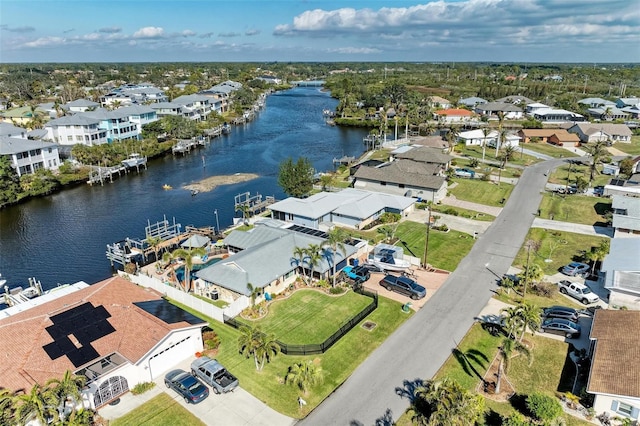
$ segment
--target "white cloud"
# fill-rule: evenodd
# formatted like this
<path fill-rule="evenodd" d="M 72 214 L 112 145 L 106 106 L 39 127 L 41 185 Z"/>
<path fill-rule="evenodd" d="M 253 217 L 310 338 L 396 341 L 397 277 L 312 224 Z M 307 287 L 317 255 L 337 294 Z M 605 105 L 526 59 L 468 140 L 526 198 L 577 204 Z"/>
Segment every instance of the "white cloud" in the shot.
<path fill-rule="evenodd" d="M 55 37 L 43 37 L 29 42 L 25 42 L 23 46 L 31 48 L 51 47 L 56 46 L 60 46 L 64 44 L 66 39 L 61 37 Z"/>
<path fill-rule="evenodd" d="M 141 28 L 133 34 L 133 38 L 161 38 L 164 34 L 164 29 L 161 27 L 144 27 Z"/>

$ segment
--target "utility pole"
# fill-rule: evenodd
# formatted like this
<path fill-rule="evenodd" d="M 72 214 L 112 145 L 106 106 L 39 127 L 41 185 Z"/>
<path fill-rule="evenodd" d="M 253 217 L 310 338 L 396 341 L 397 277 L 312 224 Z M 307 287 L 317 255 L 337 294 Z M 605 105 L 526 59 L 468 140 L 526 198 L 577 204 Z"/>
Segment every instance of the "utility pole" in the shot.
<path fill-rule="evenodd" d="M 427 205 L 428 212 L 428 216 L 426 234 L 426 239 L 424 252 L 423 263 L 423 267 L 424 269 L 428 269 L 427 257 L 428 253 L 429 236 L 432 216 L 431 215 L 431 206 Z"/>

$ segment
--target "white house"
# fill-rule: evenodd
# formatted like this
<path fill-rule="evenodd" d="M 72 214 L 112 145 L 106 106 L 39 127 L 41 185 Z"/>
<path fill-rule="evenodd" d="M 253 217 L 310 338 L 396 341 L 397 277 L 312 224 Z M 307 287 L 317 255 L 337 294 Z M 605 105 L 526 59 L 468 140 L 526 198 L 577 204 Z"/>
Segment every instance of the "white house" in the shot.
<path fill-rule="evenodd" d="M 107 130 L 100 128 L 99 125 L 101 120 L 97 118 L 93 118 L 80 113 L 69 116 L 65 116 L 49 121 L 45 126 L 47 133 L 46 139 L 57 143 L 61 145 L 69 145 L 82 144 L 90 146 L 108 143 Z"/>
<path fill-rule="evenodd" d="M 604 274 L 604 287 L 610 291 L 609 298 L 609 306 L 614 307 L 620 307 L 624 306 L 630 309 L 640 310 L 640 255 L 640 238 L 612 238 L 609 253 L 602 263 L 601 270 Z"/>
<path fill-rule="evenodd" d="M 182 115 L 189 119 L 196 121 L 201 121 L 206 120 L 208 116 L 212 111 L 211 103 L 209 97 L 202 95 L 195 94 L 193 95 L 185 95 L 175 98 L 171 103 L 180 105 L 182 108 Z"/>
<path fill-rule="evenodd" d="M 470 131 L 460 132 L 458 135 L 458 141 L 463 143 L 467 146 L 482 146 L 484 143 L 487 147 L 489 142 L 492 139 L 494 147 L 496 142 L 499 135 L 498 131 L 494 130 L 490 130 L 486 137 L 482 129 L 476 129 Z"/>
<path fill-rule="evenodd" d="M 0 136 L 0 156 L 9 156 L 12 167 L 16 170 L 19 177 L 25 174 L 31 174 L 40 169 L 58 170 L 61 163 L 57 145 L 50 143 L 37 140 L 33 140 L 14 137 Z"/>
<path fill-rule="evenodd" d="M 612 221 L 612 226 L 614 229 L 614 238 L 633 237 L 640 237 L 640 198 L 618 195 L 612 195 L 612 210 L 613 214 Z"/>
<path fill-rule="evenodd" d="M 86 111 L 95 109 L 100 107 L 100 104 L 86 99 L 78 99 L 64 104 L 62 108 L 73 113 L 82 112 L 86 112 Z"/>
<path fill-rule="evenodd" d="M 113 277 L 0 319 L 0 357 L 4 360 L 0 365 L 0 387 L 14 390 L 31 389 L 35 383 L 42 385 L 49 379 L 62 377 L 67 370 L 86 377 L 87 385 L 82 392 L 83 405 L 95 409 L 117 399 L 139 383 L 152 381 L 179 363 L 190 358 L 203 349 L 202 328 L 207 323 L 162 299 L 160 294 L 138 286 L 121 277 Z"/>
<path fill-rule="evenodd" d="M 544 122 L 571 122 L 584 121 L 584 117 L 580 114 L 569 111 L 563 109 L 549 108 L 537 108 L 529 114 L 537 120 Z M 528 105 L 527 107 L 528 111 L 531 105 Z"/>
<path fill-rule="evenodd" d="M 595 313 L 590 334 L 591 344 L 591 365 L 587 387 L 587 391 L 595 396 L 593 408 L 597 414 L 607 413 L 610 418 L 617 417 L 637 421 L 640 417 L 640 356 L 638 352 L 640 341 L 640 312 L 634 311 L 600 309 Z"/>
<path fill-rule="evenodd" d="M 542 103 L 536 102 L 532 102 L 534 103 L 527 103 L 525 111 L 528 115 L 532 115 L 536 113 L 535 112 L 548 109 L 551 108 L 547 105 Z"/>
<path fill-rule="evenodd" d="M 583 123 L 577 123 L 568 129 L 569 132 L 577 134 L 582 143 L 586 143 L 600 141 L 604 141 L 630 143 L 631 141 L 632 132 L 627 125 L 615 123 L 595 123 L 585 122 Z"/>
<path fill-rule="evenodd" d="M 490 102 L 478 105 L 477 105 L 474 110 L 477 113 L 483 116 L 492 117 L 496 117 L 500 113 L 502 113 L 505 119 L 522 119 L 524 115 L 522 109 L 515 105 L 511 103 L 503 102 Z"/>

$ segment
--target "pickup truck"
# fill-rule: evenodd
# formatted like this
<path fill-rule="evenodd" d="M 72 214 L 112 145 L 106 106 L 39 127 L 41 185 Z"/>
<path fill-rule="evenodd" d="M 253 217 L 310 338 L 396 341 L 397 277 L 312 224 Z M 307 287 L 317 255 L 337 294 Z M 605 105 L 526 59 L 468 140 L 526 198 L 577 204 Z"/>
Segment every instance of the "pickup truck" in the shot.
<path fill-rule="evenodd" d="M 238 379 L 224 368 L 217 360 L 204 356 L 199 358 L 198 358 L 191 363 L 191 375 L 200 379 L 206 384 L 212 387 L 213 392 L 217 394 L 225 393 L 233 391 L 239 384 Z"/>
<path fill-rule="evenodd" d="M 359 283 L 362 283 L 366 281 L 370 278 L 370 270 L 363 266 L 347 266 L 341 271 L 349 278 Z"/>
<path fill-rule="evenodd" d="M 421 299 L 426 296 L 426 289 L 410 278 L 405 276 L 386 275 L 378 284 L 390 291 L 394 291 L 409 297 L 414 300 Z"/>
<path fill-rule="evenodd" d="M 600 298 L 594 293 L 584 284 L 576 282 L 572 282 L 568 280 L 561 280 L 558 284 L 559 291 L 564 294 L 572 297 L 580 301 L 584 304 L 589 304 L 597 302 Z"/>

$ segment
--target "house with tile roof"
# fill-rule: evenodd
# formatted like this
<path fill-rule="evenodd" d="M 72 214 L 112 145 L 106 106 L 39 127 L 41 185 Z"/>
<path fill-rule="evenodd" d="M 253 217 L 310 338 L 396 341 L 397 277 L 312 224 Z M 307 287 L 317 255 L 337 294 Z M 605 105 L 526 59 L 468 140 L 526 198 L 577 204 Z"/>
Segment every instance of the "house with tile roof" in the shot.
<path fill-rule="evenodd" d="M 568 129 L 569 132 L 577 134 L 582 143 L 587 143 L 599 141 L 604 141 L 630 143 L 631 141 L 632 132 L 626 124 L 610 123 L 601 122 L 597 123 L 583 122 L 585 123 L 576 123 Z"/>
<path fill-rule="evenodd" d="M 449 123 L 462 123 L 471 121 L 474 118 L 475 114 L 469 110 L 463 109 L 457 109 L 444 109 L 435 111 L 433 114 L 434 119 L 440 122 Z"/>
<path fill-rule="evenodd" d="M 591 363 L 587 387 L 587 391 L 595 396 L 593 408 L 597 414 L 607 413 L 610 418 L 617 417 L 637 422 L 640 418 L 640 333 L 634 331 L 640 330 L 640 311 L 611 310 L 599 309 L 595 313 L 590 334 L 591 346 Z"/>
<path fill-rule="evenodd" d="M 20 391 L 28 391 L 36 383 L 43 385 L 49 379 L 62 377 L 67 370 L 87 378 L 87 384 L 82 393 L 83 404 L 95 409 L 116 399 L 139 383 L 152 381 L 180 362 L 192 356 L 203 349 L 201 330 L 206 323 L 163 299 L 159 293 L 140 287 L 121 277 L 116 276 L 0 319 L 0 357 L 4 360 L 0 365 L 0 387 Z"/>
<path fill-rule="evenodd" d="M 575 134 L 571 133 L 564 129 L 546 128 L 548 129 L 522 129 L 518 131 L 518 134 L 524 143 L 548 143 L 561 146 L 570 147 L 574 147 L 579 145 L 580 141 L 579 137 Z"/>

